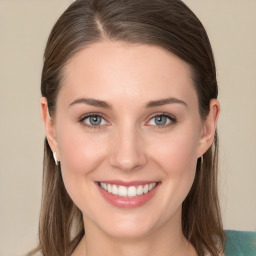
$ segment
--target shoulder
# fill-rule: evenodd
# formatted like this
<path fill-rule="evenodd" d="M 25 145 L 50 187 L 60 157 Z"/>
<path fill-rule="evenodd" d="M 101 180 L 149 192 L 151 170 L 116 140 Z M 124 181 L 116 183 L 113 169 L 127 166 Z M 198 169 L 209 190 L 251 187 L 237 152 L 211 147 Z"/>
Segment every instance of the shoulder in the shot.
<path fill-rule="evenodd" d="M 228 256 L 255 256 L 256 254 L 256 232 L 248 231 L 244 231 L 226 230 L 225 232 L 226 236 L 225 249 L 225 255 Z"/>

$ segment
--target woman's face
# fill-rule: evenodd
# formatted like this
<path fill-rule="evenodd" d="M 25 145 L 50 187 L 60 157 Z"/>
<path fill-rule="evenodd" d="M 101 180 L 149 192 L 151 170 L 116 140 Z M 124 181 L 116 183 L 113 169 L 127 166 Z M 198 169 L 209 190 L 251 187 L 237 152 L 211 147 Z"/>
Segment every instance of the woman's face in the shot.
<path fill-rule="evenodd" d="M 192 185 L 195 175 L 197 159 L 204 153 L 211 143 L 206 143 L 205 126 L 199 115 L 197 94 L 194 88 L 189 66 L 179 58 L 157 47 L 144 45 L 133 45 L 121 42 L 99 42 L 91 45 L 74 56 L 67 65 L 64 71 L 64 77 L 57 100 L 56 112 L 52 135 L 48 139 L 53 150 L 57 152 L 58 159 L 61 163 L 61 169 L 65 186 L 69 195 L 82 212 L 84 217 L 85 228 L 93 228 L 115 237 L 141 237 L 165 227 L 181 225 L 181 210 L 182 204 Z"/>

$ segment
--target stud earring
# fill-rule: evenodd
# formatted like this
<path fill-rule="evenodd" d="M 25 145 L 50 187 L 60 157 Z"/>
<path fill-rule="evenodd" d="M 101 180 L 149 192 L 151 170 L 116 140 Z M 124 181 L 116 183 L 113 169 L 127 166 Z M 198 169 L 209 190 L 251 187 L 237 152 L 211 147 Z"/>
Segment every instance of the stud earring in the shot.
<path fill-rule="evenodd" d="M 57 156 L 56 152 L 53 152 L 53 156 L 56 166 L 58 166 L 58 163 Z"/>

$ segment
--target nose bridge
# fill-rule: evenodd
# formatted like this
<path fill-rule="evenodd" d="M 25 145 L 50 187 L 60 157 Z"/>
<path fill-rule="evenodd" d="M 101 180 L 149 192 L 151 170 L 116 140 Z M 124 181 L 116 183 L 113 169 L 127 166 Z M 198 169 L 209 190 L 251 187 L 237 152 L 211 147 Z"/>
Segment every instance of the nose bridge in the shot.
<path fill-rule="evenodd" d="M 113 139 L 110 161 L 111 165 L 125 171 L 128 171 L 144 166 L 147 161 L 146 153 L 143 146 L 143 139 L 139 130 L 134 124 L 130 124 L 126 123 L 117 128 L 116 134 Z"/>

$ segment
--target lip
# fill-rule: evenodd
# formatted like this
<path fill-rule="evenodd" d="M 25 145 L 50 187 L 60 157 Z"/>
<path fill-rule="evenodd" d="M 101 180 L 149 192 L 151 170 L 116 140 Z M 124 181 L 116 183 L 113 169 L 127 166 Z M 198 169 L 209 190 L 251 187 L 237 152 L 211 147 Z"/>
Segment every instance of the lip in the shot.
<path fill-rule="evenodd" d="M 160 183 L 157 181 L 129 181 L 113 180 L 100 180 L 102 181 L 98 181 L 98 183 L 100 182 L 114 185 L 114 184 L 116 185 L 129 187 L 130 186 L 135 186 L 144 185 L 152 183 Z"/>
<path fill-rule="evenodd" d="M 105 200 L 114 206 L 120 208 L 134 208 L 139 207 L 145 204 L 151 199 L 152 199 L 158 190 L 159 186 L 160 186 L 161 182 L 151 181 L 136 181 L 126 182 L 117 180 L 113 180 L 109 181 L 110 180 L 106 181 L 100 181 L 100 182 L 125 186 L 134 186 L 148 184 L 155 182 L 157 183 L 157 184 L 154 189 L 153 189 L 147 193 L 142 195 L 130 198 L 126 198 L 115 195 L 108 192 L 100 187 L 99 182 L 95 182 L 101 194 Z"/>

